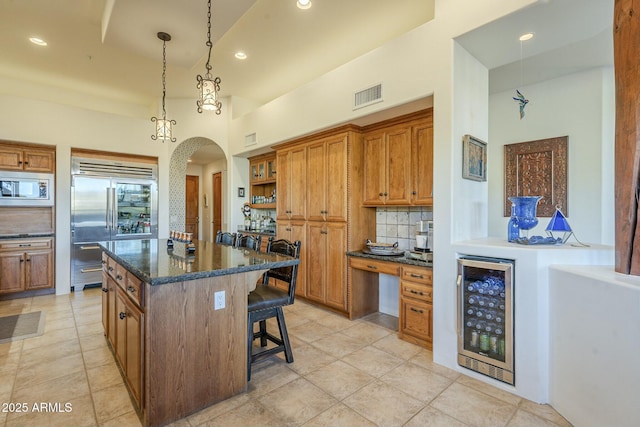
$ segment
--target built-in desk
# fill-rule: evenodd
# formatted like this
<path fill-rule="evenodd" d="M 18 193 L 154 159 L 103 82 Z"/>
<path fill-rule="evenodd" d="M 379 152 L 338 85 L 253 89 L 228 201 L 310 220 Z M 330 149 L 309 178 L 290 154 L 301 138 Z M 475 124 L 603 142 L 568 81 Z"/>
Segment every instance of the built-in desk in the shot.
<path fill-rule="evenodd" d="M 399 256 L 381 256 L 358 251 L 348 252 L 350 271 L 348 282 L 348 288 L 351 319 L 355 319 L 378 311 L 379 303 L 379 274 L 387 274 L 399 277 L 399 321 L 398 336 L 403 339 L 428 348 L 432 350 L 432 305 L 433 301 L 432 286 L 432 264 Z"/>

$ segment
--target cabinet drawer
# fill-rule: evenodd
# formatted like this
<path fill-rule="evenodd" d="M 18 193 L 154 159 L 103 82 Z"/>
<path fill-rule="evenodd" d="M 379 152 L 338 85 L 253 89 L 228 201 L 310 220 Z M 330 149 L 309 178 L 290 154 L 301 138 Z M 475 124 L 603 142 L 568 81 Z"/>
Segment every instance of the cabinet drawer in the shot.
<path fill-rule="evenodd" d="M 428 285 L 420 284 L 408 281 L 402 280 L 400 281 L 401 287 L 401 293 L 403 297 L 415 298 L 422 301 L 431 303 L 433 298 L 432 293 L 432 286 Z"/>
<path fill-rule="evenodd" d="M 425 341 L 432 341 L 432 308 L 431 304 L 414 301 L 409 299 L 401 298 L 402 321 L 401 328 L 403 333 L 410 335 Z"/>
<path fill-rule="evenodd" d="M 42 240 L 28 240 L 8 241 L 0 242 L 0 250 L 22 250 L 43 249 L 47 249 L 51 248 L 52 239 L 44 239 Z"/>
<path fill-rule="evenodd" d="M 126 277 L 126 288 L 125 290 L 127 294 L 139 307 L 143 307 L 143 291 L 144 287 L 142 281 L 130 272 L 127 272 Z"/>
<path fill-rule="evenodd" d="M 122 289 L 126 291 L 126 281 L 127 273 L 128 273 L 126 269 L 116 262 L 115 263 L 115 274 L 114 279 L 115 277 L 116 282 Z"/>
<path fill-rule="evenodd" d="M 373 260 L 373 259 L 354 257 L 350 257 L 350 266 L 357 269 L 379 273 L 387 274 L 396 276 L 400 276 L 400 265 L 395 263 Z"/>
<path fill-rule="evenodd" d="M 413 267 L 403 266 L 401 279 L 406 280 L 412 281 L 418 283 L 428 284 L 432 284 L 432 270 L 427 268 Z"/>
<path fill-rule="evenodd" d="M 110 257 L 107 256 L 107 266 L 106 264 L 107 269 L 107 273 L 114 279 L 116 278 L 116 271 L 118 264 L 115 260 Z"/>

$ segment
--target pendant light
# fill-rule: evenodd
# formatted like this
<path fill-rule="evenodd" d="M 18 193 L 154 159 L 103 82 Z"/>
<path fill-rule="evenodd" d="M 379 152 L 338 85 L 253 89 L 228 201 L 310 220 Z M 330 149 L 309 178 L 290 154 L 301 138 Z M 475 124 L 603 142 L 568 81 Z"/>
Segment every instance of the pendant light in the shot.
<path fill-rule="evenodd" d="M 198 113 L 202 113 L 203 110 L 214 111 L 217 115 L 221 114 L 221 109 L 222 105 L 219 99 L 219 93 L 221 80 L 219 77 L 213 78 L 210 72 L 212 68 L 210 64 L 212 47 L 211 36 L 211 0 L 208 0 L 208 26 L 206 47 L 208 47 L 208 59 L 206 65 L 206 71 L 205 76 L 197 75 L 197 87 L 200 93 L 197 102 L 197 109 Z"/>
<path fill-rule="evenodd" d="M 176 138 L 172 137 L 172 127 L 176 124 L 176 120 L 170 120 L 166 119 L 165 101 L 166 93 L 166 86 L 165 82 L 166 76 L 166 42 L 171 40 L 171 36 L 167 33 L 163 32 L 158 32 L 157 37 L 163 41 L 163 63 L 162 84 L 163 88 L 162 101 L 162 118 L 151 117 L 151 121 L 156 123 L 156 133 L 150 137 L 154 140 L 162 140 L 163 143 L 168 140 L 172 142 L 176 142 Z"/>

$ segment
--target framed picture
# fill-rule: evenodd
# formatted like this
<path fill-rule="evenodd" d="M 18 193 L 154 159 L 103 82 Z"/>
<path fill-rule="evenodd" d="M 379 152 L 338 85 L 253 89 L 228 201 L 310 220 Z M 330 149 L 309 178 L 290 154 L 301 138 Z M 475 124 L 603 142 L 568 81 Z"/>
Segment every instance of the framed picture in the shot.
<path fill-rule="evenodd" d="M 569 216 L 567 179 L 568 157 L 568 136 L 564 136 L 504 145 L 504 157 L 505 165 L 504 216 L 508 217 L 511 213 L 511 203 L 507 198 L 514 196 L 543 196 L 537 206 L 536 217 L 552 217 L 558 205 L 565 216 Z"/>
<path fill-rule="evenodd" d="M 238 187 L 238 197 L 242 198 L 245 197 L 245 188 L 243 187 Z"/>
<path fill-rule="evenodd" d="M 463 159 L 462 176 L 463 178 L 477 181 L 486 181 L 487 175 L 487 160 L 486 143 L 468 134 L 463 136 Z"/>

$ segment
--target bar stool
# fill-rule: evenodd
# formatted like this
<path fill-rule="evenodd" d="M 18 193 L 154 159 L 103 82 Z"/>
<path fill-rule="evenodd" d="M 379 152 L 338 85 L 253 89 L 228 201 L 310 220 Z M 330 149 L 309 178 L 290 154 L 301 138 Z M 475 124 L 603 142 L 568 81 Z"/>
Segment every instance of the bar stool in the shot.
<path fill-rule="evenodd" d="M 248 234 L 244 235 L 240 233 L 238 233 L 235 244 L 235 247 L 240 248 L 246 248 L 254 250 L 259 252 L 261 248 L 261 241 L 262 235 L 256 235 Z"/>
<path fill-rule="evenodd" d="M 294 361 L 283 312 L 283 306 L 293 304 L 297 279 L 298 265 L 271 269 L 264 274 L 262 284 L 257 285 L 255 290 L 249 293 L 248 300 L 248 312 L 247 379 L 250 380 L 252 363 L 284 351 L 287 364 Z M 282 239 L 273 241 L 271 238 L 266 252 L 283 254 L 299 259 L 301 241 L 292 242 Z M 273 317 L 277 319 L 280 338 L 267 331 L 266 320 Z M 269 286 L 270 279 L 276 279 L 288 284 L 286 292 L 273 286 Z M 253 341 L 259 338 L 261 350 L 253 354 Z M 268 340 L 274 343 L 277 347 L 266 349 Z M 259 322 L 259 331 L 255 333 L 253 327 L 255 322 Z"/>
<path fill-rule="evenodd" d="M 235 246 L 237 236 L 236 233 L 217 231 L 216 236 L 215 242 L 220 244 L 232 246 Z"/>

